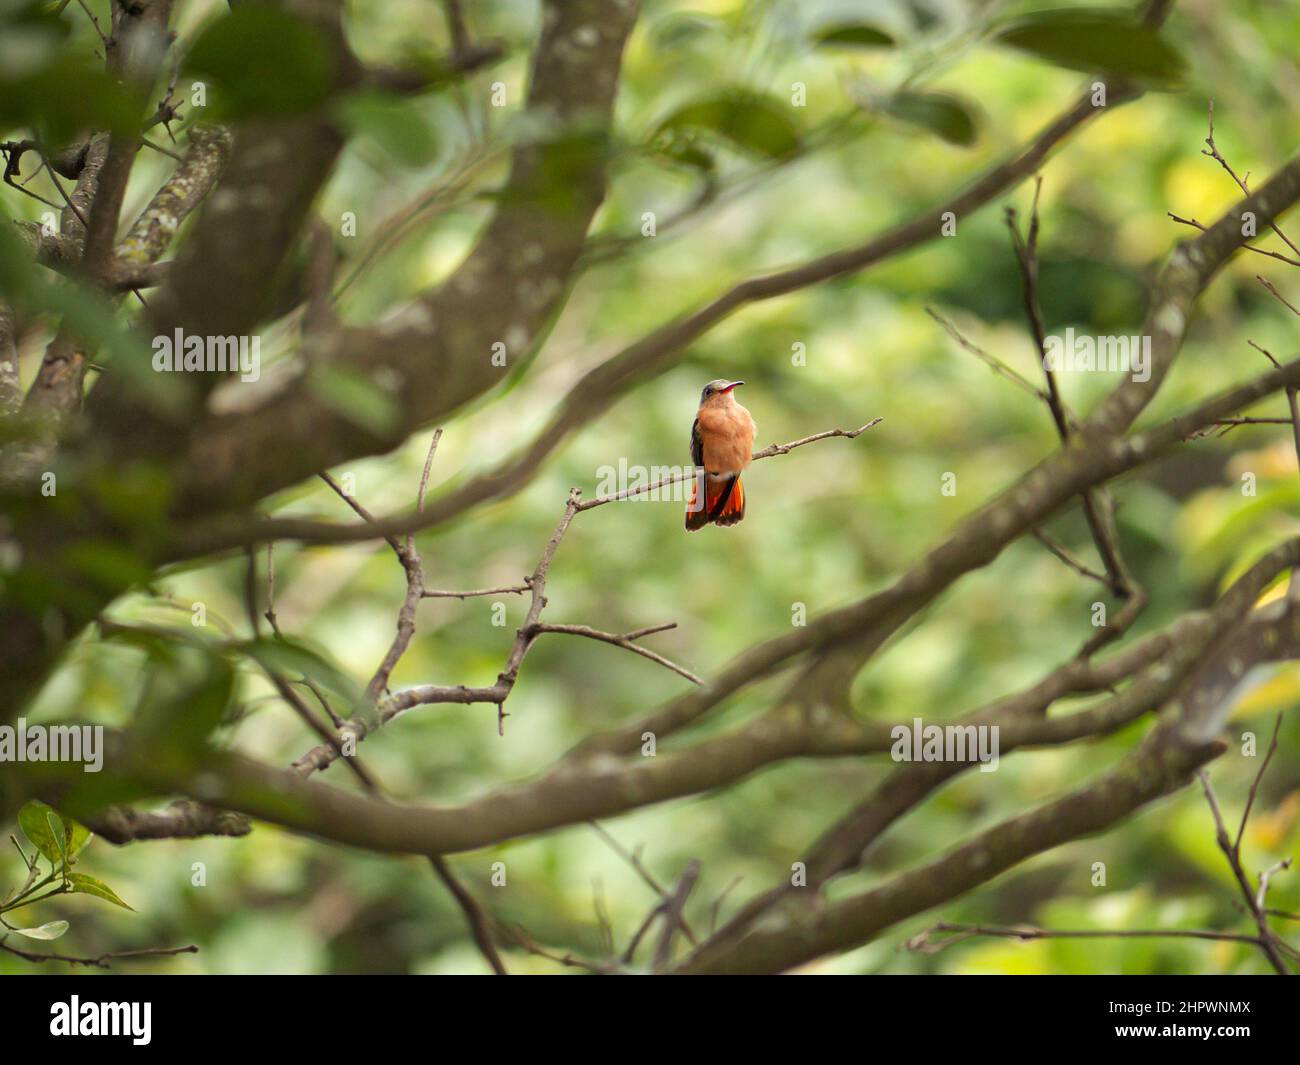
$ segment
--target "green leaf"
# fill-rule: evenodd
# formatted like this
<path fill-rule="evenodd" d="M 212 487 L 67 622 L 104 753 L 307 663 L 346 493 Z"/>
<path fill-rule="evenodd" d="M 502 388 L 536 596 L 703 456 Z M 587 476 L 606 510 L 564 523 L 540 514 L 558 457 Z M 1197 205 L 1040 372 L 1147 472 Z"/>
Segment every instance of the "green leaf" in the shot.
<path fill-rule="evenodd" d="M 86 874 L 78 873 L 71 873 L 68 878 L 73 893 L 81 893 L 104 899 L 114 904 L 129 910 L 134 909 L 124 901 L 107 885 L 102 881 Z"/>
<path fill-rule="evenodd" d="M 93 833 L 85 826 L 73 819 L 65 816 L 63 821 L 71 826 L 71 833 L 68 839 L 66 848 L 71 863 L 74 864 L 78 855 L 89 843 L 93 838 Z"/>
<path fill-rule="evenodd" d="M 70 825 L 66 824 L 60 815 L 52 809 L 46 811 L 46 819 L 57 849 L 59 862 L 63 865 L 67 865 L 67 846 L 70 841 L 71 831 Z"/>
<path fill-rule="evenodd" d="M 9 303 L 32 314 L 47 314 L 60 319 L 75 335 L 98 338 L 104 358 L 111 356 L 114 366 L 132 374 L 132 384 L 139 387 L 142 398 L 151 402 L 176 395 L 172 378 L 181 376 L 159 374 L 152 371 L 147 354 L 149 345 L 118 322 L 116 308 L 104 297 L 87 286 L 52 281 L 47 270 L 37 264 L 28 246 L 19 236 L 14 226 L 0 225 L 0 289 Z M 5 94 L 0 84 L 0 100 Z"/>
<path fill-rule="evenodd" d="M 79 822 L 51 808 L 46 811 L 47 822 L 69 866 L 75 864 L 77 855 L 89 842 L 93 835 L 90 830 Z"/>
<path fill-rule="evenodd" d="M 61 5 L 35 0 L 0 0 L 0 127 L 35 127 L 47 148 L 56 148 L 78 131 L 109 128 L 126 129 L 123 123 L 139 121 L 127 91 L 105 70 L 102 60 L 95 61 L 72 33 L 72 20 L 60 17 Z"/>
<path fill-rule="evenodd" d="M 171 475 L 161 464 L 141 460 L 123 462 L 97 475 L 90 486 L 97 500 L 114 520 L 124 527 L 145 531 L 154 530 L 166 525 L 166 516 L 175 493 Z"/>
<path fill-rule="evenodd" d="M 697 143 L 681 138 L 674 138 L 661 146 L 655 154 L 662 158 L 695 170 L 705 176 L 712 176 L 716 170 L 716 161 L 708 151 Z"/>
<path fill-rule="evenodd" d="M 62 936 L 69 929 L 69 922 L 65 920 L 55 920 L 36 927 L 16 929 L 11 929 L 12 933 L 36 940 L 53 940 Z"/>
<path fill-rule="evenodd" d="M 59 47 L 71 36 L 71 24 L 60 19 L 51 5 L 44 5 L 27 0 L 5 0 L 0 5 L 0 68 L 11 77 L 25 76 L 48 65 L 59 53 Z"/>
<path fill-rule="evenodd" d="M 915 0 L 904 0 L 904 5 L 908 10 L 916 30 L 923 33 L 940 24 L 941 20 L 926 4 Z"/>
<path fill-rule="evenodd" d="M 0 124 L 35 127 L 48 144 L 63 146 L 85 129 L 129 130 L 138 121 L 138 114 L 124 88 L 104 70 L 91 66 L 82 58 L 65 52 L 44 68 L 26 77 L 14 79 L 0 72 Z"/>
<path fill-rule="evenodd" d="M 117 590 L 147 581 L 152 575 L 153 569 L 133 550 L 128 547 L 102 539 L 77 541 L 64 549 L 64 558 L 68 565 L 96 584 L 107 590 Z"/>
<path fill-rule="evenodd" d="M 201 676 L 162 697 L 146 698 L 136 710 L 133 733 L 146 748 L 153 747 L 169 752 L 190 755 L 200 751 L 211 732 L 219 725 L 229 704 L 234 684 L 234 672 L 230 664 L 220 657 L 208 655 Z"/>
<path fill-rule="evenodd" d="M 18 823 L 25 836 L 36 848 L 40 854 L 53 864 L 59 863 L 61 851 L 55 834 L 51 829 L 49 815 L 54 810 L 43 802 L 34 800 L 26 803 L 19 811 Z"/>
<path fill-rule="evenodd" d="M 438 145 L 434 130 L 420 110 L 421 103 L 381 93 L 364 92 L 354 94 L 339 103 L 337 108 L 341 123 L 351 134 L 372 138 L 383 151 L 401 164 L 415 167 L 427 165 L 437 157 Z"/>
<path fill-rule="evenodd" d="M 662 122 L 652 138 L 652 145 L 671 156 L 674 143 L 683 139 L 689 142 L 693 135 L 701 131 L 721 137 L 735 147 L 751 154 L 776 159 L 784 158 L 796 152 L 800 146 L 799 133 L 784 107 L 773 98 L 745 92 L 732 91 L 705 98 L 686 105 Z"/>
<path fill-rule="evenodd" d="M 346 717 L 361 707 L 365 695 L 352 678 L 321 653 L 301 641 L 289 638 L 251 640 L 237 645 L 237 650 L 250 656 L 264 667 L 290 676 L 294 680 L 299 673 L 341 697 L 347 705 L 335 707 Z"/>
<path fill-rule="evenodd" d="M 63 815 L 57 810 L 38 800 L 31 800 L 19 810 L 18 823 L 24 834 L 43 856 L 53 864 L 59 863 L 64 849 L 72 863 L 94 836 L 89 829 L 74 819 Z"/>
<path fill-rule="evenodd" d="M 684 49 L 699 45 L 707 45 L 715 43 L 717 39 L 725 40 L 730 34 L 726 24 L 717 18 L 696 12 L 679 12 L 670 14 L 654 23 L 650 31 L 651 46 L 657 51 L 668 53 L 678 53 Z"/>
<path fill-rule="evenodd" d="M 887 113 L 895 118 L 930 131 L 949 143 L 960 146 L 970 146 L 976 141 L 977 127 L 972 110 L 960 98 L 944 93 L 922 92 L 900 92 L 889 98 L 884 108 Z"/>
<path fill-rule="evenodd" d="M 384 390 L 360 369 L 342 364 L 319 364 L 312 365 L 307 378 L 307 385 L 320 400 L 341 416 L 377 436 L 383 437 L 392 432 L 400 418 L 400 407 L 395 397 Z"/>
<path fill-rule="evenodd" d="M 453 85 L 462 83 L 474 73 L 480 72 L 504 60 L 508 54 L 504 51 L 496 58 L 490 58 L 471 72 L 457 67 L 446 54 L 436 51 L 426 38 L 406 39 L 397 45 L 398 51 L 394 64 L 399 69 L 417 74 L 423 81 L 420 93 L 434 93 Z"/>
<path fill-rule="evenodd" d="M 877 48 L 893 47 L 896 43 L 895 39 L 888 33 L 872 25 L 864 23 L 846 23 L 832 26 L 818 32 L 814 37 L 814 42 L 820 46 L 841 46 Z"/>
<path fill-rule="evenodd" d="M 1182 54 L 1155 30 L 1144 26 L 1130 14 L 1109 9 L 1083 8 L 1038 12 L 1015 20 L 994 34 L 998 41 L 1062 67 L 1087 73 L 1099 72 L 1161 82 L 1177 82 L 1186 70 L 1186 61 Z"/>
<path fill-rule="evenodd" d="M 334 59 L 330 45 L 320 29 L 287 12 L 265 4 L 242 5 L 204 30 L 193 44 L 188 57 L 188 69 L 196 75 L 213 79 L 218 90 L 209 96 L 209 104 L 226 116 L 239 117 L 292 114 L 310 110 L 322 103 L 333 86 Z"/>

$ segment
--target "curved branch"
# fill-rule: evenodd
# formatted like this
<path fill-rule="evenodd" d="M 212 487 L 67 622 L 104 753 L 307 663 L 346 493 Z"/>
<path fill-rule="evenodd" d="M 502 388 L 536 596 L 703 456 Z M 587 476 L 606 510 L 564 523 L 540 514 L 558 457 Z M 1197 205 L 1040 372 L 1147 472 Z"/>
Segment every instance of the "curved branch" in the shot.
<path fill-rule="evenodd" d="M 468 257 L 441 286 L 375 327 L 340 327 L 311 339 L 310 363 L 341 362 L 369 376 L 401 382 L 393 391 L 401 409 L 397 423 L 380 435 L 366 430 L 334 411 L 309 387 L 288 387 L 252 412 L 212 416 L 195 427 L 181 473 L 188 477 L 189 509 L 199 513 L 234 503 L 247 503 L 347 459 L 389 450 L 413 431 L 505 381 L 506 370 L 493 359 L 493 344 L 504 344 L 509 370 L 526 358 L 564 298 L 591 221 L 605 194 L 608 137 L 624 45 L 639 12 L 635 0 L 615 4 L 597 0 L 545 0 L 542 6 L 542 32 L 534 54 L 527 108 L 546 135 L 519 143 L 512 154 L 511 172 L 494 214 Z"/>

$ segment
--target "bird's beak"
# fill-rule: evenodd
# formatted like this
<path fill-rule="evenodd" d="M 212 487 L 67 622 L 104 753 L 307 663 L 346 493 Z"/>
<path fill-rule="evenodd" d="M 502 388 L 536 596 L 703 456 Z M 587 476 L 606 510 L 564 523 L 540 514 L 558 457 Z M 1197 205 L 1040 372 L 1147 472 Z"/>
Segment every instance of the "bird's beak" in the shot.
<path fill-rule="evenodd" d="M 738 380 L 730 383 L 723 391 L 726 392 L 730 392 L 738 386 L 745 384 L 744 380 Z"/>

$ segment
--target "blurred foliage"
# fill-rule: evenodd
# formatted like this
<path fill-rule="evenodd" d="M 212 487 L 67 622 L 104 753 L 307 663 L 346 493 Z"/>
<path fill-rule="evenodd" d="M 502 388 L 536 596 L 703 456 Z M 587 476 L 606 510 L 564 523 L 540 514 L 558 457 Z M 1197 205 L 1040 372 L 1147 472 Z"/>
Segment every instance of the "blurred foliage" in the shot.
<path fill-rule="evenodd" d="M 334 72 L 328 46 L 321 32 L 290 13 L 268 5 L 254 4 L 233 8 L 228 15 L 215 20 L 202 31 L 188 52 L 187 70 L 201 78 L 210 76 L 216 83 L 214 102 L 217 116 L 228 119 L 299 113 L 319 106 L 329 94 Z"/>
<path fill-rule="evenodd" d="M 1037 373 L 1001 205 L 958 219 L 956 234 L 862 274 L 745 308 L 693 345 L 674 369 L 629 394 L 570 442 L 522 494 L 418 537 L 430 588 L 513 585 L 532 568 L 573 484 L 590 493 L 604 464 L 682 464 L 701 382 L 741 377 L 762 445 L 885 417 L 857 441 L 832 440 L 757 465 L 747 477 L 748 518 L 740 527 L 684 535 L 679 504 L 625 503 L 578 516 L 550 571 L 547 619 L 621 631 L 676 619 L 647 644 L 706 676 L 751 643 L 788 631 L 796 603 L 814 615 L 882 588 L 963 517 L 1057 446 L 1048 412 L 959 349 L 924 311 L 931 305 L 1030 379 Z M 448 423 L 432 470 L 431 497 L 489 468 L 530 440 L 576 378 L 621 345 L 744 279 L 855 243 L 942 200 L 1040 129 L 1080 88 L 1080 76 L 1060 68 L 1061 37 L 1040 31 L 1042 4 L 985 0 L 646 0 L 618 95 L 612 186 L 593 233 L 594 258 L 527 373 Z M 1300 36 L 1300 10 L 1271 0 L 1218 4 L 1185 0 L 1159 39 L 1105 58 L 1161 79 L 1178 72 L 1179 86 L 1097 117 L 1043 168 L 1041 296 L 1049 332 L 1136 333 L 1151 272 L 1186 231 L 1166 211 L 1208 222 L 1240 198 L 1234 183 L 1200 151 L 1213 96 L 1219 147 L 1239 171 L 1263 178 L 1294 142 L 1300 73 L 1289 44 Z M 69 938 L 81 953 L 193 940 L 202 953 L 157 962 L 163 972 L 482 972 L 461 915 L 425 863 L 342 851 L 259 825 L 250 837 L 99 847 L 95 860 L 138 908 L 79 923 Z M 812 968 L 825 972 L 1265 972 L 1264 960 L 1241 944 L 1182 941 L 970 941 L 932 957 L 901 951 L 903 940 L 937 919 L 1081 928 L 1238 927 L 1242 922 L 1202 795 L 1188 788 L 1112 831 L 1035 858 L 968 896 Z M 333 105 L 357 133 L 323 196 L 322 217 L 356 214 L 357 237 L 340 239 L 343 315 L 367 323 L 448 274 L 471 246 L 505 177 L 506 146 L 531 131 L 519 110 L 537 18 L 536 5 L 490 0 L 472 6 L 472 29 L 507 42 L 509 56 L 488 75 L 406 101 L 362 95 Z M 447 805 L 541 771 L 589 732 L 633 720 L 684 689 L 679 677 L 609 646 L 557 637 L 540 641 L 525 661 L 502 739 L 491 707 L 433 706 L 410 711 L 364 743 L 361 756 L 396 798 Z M 958 585 L 879 654 L 853 687 L 854 713 L 882 721 L 945 720 L 1028 684 L 1076 653 L 1099 593 L 1028 537 Z M 1285 426 L 1256 426 L 1197 440 L 1116 485 L 1124 553 L 1152 596 L 1135 638 L 1208 601 L 1268 547 L 1300 530 L 1294 450 Z M 606 827 L 667 882 L 694 856 L 705 862 L 690 919 L 707 928 L 710 904 L 737 878 L 720 912 L 784 878 L 814 838 L 891 770 L 876 758 L 786 763 L 725 790 L 612 819 Z M 218 720 L 209 697 L 188 732 L 285 765 L 316 742 L 244 653 L 199 666 L 168 661 L 155 644 L 82 639 L 28 717 L 127 725 L 134 710 L 232 686 L 236 700 Z M 598 952 L 597 896 L 623 944 L 655 900 L 635 873 L 586 825 L 453 858 L 454 867 L 501 922 L 523 924 L 539 942 Z M 336 548 L 275 548 L 275 608 L 282 631 L 306 642 L 291 668 L 340 690 L 339 671 L 364 683 L 387 648 L 404 588 L 403 573 L 383 543 Z M 831 894 L 857 891 L 1095 776 L 1132 747 L 1146 723 L 1094 744 L 1007 757 L 996 774 L 965 774 L 908 815 Z M 1181 358 L 1143 422 L 1161 419 L 1266 366 L 1247 338 L 1281 355 L 1294 352 L 1295 321 L 1254 279 L 1260 271 L 1298 299 L 1281 263 L 1240 254 L 1205 295 Z M 505 596 L 506 627 L 492 625 L 494 599 L 426 601 L 392 685 L 492 683 L 527 604 Z M 179 566 L 112 610 L 117 621 L 246 639 L 242 558 Z M 239 70 L 221 3 L 178 3 L 178 29 L 213 75 L 245 88 L 237 114 L 314 103 L 311 47 L 269 81 L 265 55 Z M 1244 842 L 1248 870 L 1262 869 L 1300 847 L 1300 720 L 1291 714 Z M 353 48 L 375 63 L 447 39 L 436 3 L 349 4 Z M 422 432 L 396 454 L 347 465 L 358 499 L 375 514 L 410 506 L 429 439 Z M 1274 714 L 1300 702 L 1300 667 L 1257 674 L 1235 708 L 1234 729 L 1266 743 Z M 90 54 L 97 38 L 69 11 L 70 39 L 45 55 L 40 19 L 0 91 Z M 1238 817 L 1258 763 L 1236 744 L 1211 769 L 1229 820 Z M 271 513 L 353 518 L 338 498 L 314 481 L 272 500 Z M 311 383 L 373 426 L 389 417 L 365 387 L 336 374 Z M 780 684 L 780 677 L 752 686 L 683 743 L 761 713 Z M 1067 403 L 1086 413 L 1119 375 L 1064 376 Z M 143 155 L 124 212 L 137 212 L 168 170 L 167 159 Z M 1090 561 L 1086 527 L 1076 507 L 1048 530 Z M 264 333 L 263 356 L 288 358 L 298 333 L 286 322 Z M 1276 878 L 1272 904 L 1300 910 L 1300 876 Z M 44 207 L 11 193 L 5 210 L 36 221 Z M 512 969 L 551 972 L 554 964 L 510 950 Z M 132 565 L 129 554 L 88 556 L 87 567 Z M 0 884 L 22 879 L 15 854 L 0 860 Z M 487 106 L 488 82 L 500 80 L 511 106 Z M 494 861 L 508 863 L 507 886 L 488 885 Z M 1026 215 L 1029 181 L 1005 200 Z M 192 603 L 205 604 L 207 629 L 192 628 Z M 646 211 L 659 220 L 655 237 L 640 236 Z M 939 492 L 946 472 L 957 474 L 957 495 Z M 1282 415 L 1280 397 L 1249 413 Z M 0 55 L 19 54 L 6 25 Z M 28 968 L 0 954 L 0 973 Z M 56 898 L 42 912 L 74 913 Z"/>

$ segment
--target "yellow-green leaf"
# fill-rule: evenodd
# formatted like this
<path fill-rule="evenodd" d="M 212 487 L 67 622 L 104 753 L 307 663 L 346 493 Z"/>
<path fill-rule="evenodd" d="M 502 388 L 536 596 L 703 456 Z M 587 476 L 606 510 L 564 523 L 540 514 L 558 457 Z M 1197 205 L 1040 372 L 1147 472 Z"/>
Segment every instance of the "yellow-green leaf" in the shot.
<path fill-rule="evenodd" d="M 776 159 L 787 158 L 800 148 L 800 133 L 782 105 L 773 98 L 747 92 L 727 91 L 686 104 L 661 123 L 651 143 L 662 149 L 679 137 L 702 131 L 722 138 L 736 148 L 751 154 Z"/>
<path fill-rule="evenodd" d="M 42 856 L 52 863 L 57 863 L 60 859 L 60 846 L 52 829 L 47 814 L 53 809 L 41 801 L 33 800 L 25 804 L 19 811 L 18 820 L 19 825 L 24 834 Z"/>
<path fill-rule="evenodd" d="M 1180 52 L 1153 29 L 1143 25 L 1128 12 L 1111 9 L 1084 8 L 1036 12 L 1013 21 L 996 34 L 997 40 L 1057 65 L 1088 73 L 1101 72 L 1172 83 L 1177 82 L 1186 69 L 1186 61 Z"/>
<path fill-rule="evenodd" d="M 71 873 L 68 878 L 73 892 L 87 894 L 104 899 L 129 910 L 134 909 L 124 901 L 107 885 L 97 878 L 81 873 Z"/>
<path fill-rule="evenodd" d="M 77 855 L 89 842 L 93 834 L 83 825 L 71 818 L 64 816 L 47 804 L 33 799 L 22 807 L 18 816 L 19 825 L 24 834 L 43 856 L 52 863 L 60 862 L 62 853 L 66 850 L 69 860 L 74 861 Z"/>
<path fill-rule="evenodd" d="M 905 91 L 896 94 L 887 101 L 885 110 L 893 117 L 928 130 L 947 142 L 959 146 L 971 146 L 978 136 L 976 121 L 970 107 L 958 97 L 946 93 Z"/>
<path fill-rule="evenodd" d="M 856 47 L 892 47 L 896 42 L 891 35 L 870 24 L 860 23 L 847 23 L 828 27 L 817 33 L 814 39 L 818 45 L 832 45 Z"/>

